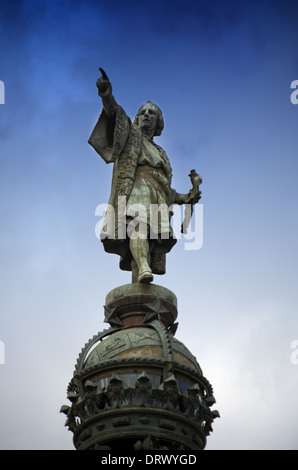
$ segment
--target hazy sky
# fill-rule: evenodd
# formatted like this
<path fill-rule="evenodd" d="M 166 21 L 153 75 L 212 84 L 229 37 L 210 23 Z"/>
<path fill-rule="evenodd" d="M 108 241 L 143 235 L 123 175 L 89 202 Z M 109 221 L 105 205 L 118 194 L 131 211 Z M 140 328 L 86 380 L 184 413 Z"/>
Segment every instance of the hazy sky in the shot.
<path fill-rule="evenodd" d="M 291 344 L 298 339 L 297 307 L 298 163 L 297 139 L 298 106 L 291 102 L 291 82 L 298 79 L 298 7 L 295 1 L 227 1 L 179 0 L 106 1 L 34 0 L 10 2 L 3 0 L 0 9 L 0 79 L 5 85 L 5 104 L 0 104 L 1 224 L 0 340 L 5 347 L 5 364 L 0 364 L 0 449 L 73 449 L 72 434 L 64 426 L 65 416 L 58 413 L 62 404 L 67 404 L 66 391 L 79 352 L 90 337 L 109 326 L 103 322 L 105 296 L 113 288 L 130 282 L 130 274 L 119 270 L 117 256 L 106 254 L 95 234 L 97 206 L 108 201 L 112 168 L 104 163 L 87 142 L 101 109 L 96 87 L 100 65 L 112 81 L 114 96 L 132 118 L 141 104 L 150 99 L 163 109 L 165 129 L 156 141 L 168 153 L 173 169 L 173 188 L 182 193 L 190 190 L 189 171 L 194 168 L 203 176 L 202 192 L 204 241 L 201 250 L 185 250 L 185 240 L 181 239 L 167 258 L 167 274 L 155 277 L 155 282 L 172 290 L 178 297 L 179 325 L 176 335 L 197 358 L 207 379 L 212 383 L 221 418 L 214 421 L 214 431 L 208 439 L 207 449 L 298 449 L 298 365 Z"/>

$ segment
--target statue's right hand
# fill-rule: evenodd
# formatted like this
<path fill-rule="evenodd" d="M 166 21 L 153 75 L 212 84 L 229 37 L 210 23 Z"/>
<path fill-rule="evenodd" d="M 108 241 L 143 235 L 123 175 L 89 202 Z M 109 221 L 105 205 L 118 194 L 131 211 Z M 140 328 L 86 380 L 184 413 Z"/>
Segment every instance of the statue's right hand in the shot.
<path fill-rule="evenodd" d="M 97 80 L 96 85 L 98 89 L 98 94 L 100 97 L 104 97 L 111 94 L 112 92 L 112 87 L 110 82 L 106 74 L 102 68 L 99 68 L 99 69 L 102 74 L 102 76 Z"/>

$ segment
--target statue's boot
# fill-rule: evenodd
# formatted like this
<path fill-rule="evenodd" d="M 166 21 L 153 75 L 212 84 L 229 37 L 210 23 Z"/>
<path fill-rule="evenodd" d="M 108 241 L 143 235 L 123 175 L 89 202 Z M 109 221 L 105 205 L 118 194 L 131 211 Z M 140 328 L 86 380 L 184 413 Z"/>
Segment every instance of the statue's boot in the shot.
<path fill-rule="evenodd" d="M 137 265 L 138 269 L 138 282 L 143 283 L 149 283 L 153 281 L 153 276 L 152 271 L 149 265 L 149 243 L 147 239 L 138 238 L 136 239 L 130 239 L 130 249 L 133 257 Z"/>
<path fill-rule="evenodd" d="M 143 283 L 149 283 L 153 281 L 153 276 L 152 271 L 149 266 L 147 267 L 143 267 L 145 268 L 141 271 L 139 271 L 138 282 Z"/>

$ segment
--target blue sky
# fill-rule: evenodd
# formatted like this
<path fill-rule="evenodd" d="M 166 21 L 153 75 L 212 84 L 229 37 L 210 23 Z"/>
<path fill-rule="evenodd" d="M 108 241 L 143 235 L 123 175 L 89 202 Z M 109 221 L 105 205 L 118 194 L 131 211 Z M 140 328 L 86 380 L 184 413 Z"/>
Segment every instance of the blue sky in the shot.
<path fill-rule="evenodd" d="M 298 106 L 291 103 L 291 82 L 298 79 L 297 25 L 298 7 L 295 1 L 167 1 L 30 1 L 1 2 L 0 17 L 0 79 L 5 83 L 5 104 L 0 104 L 0 200 L 1 226 L 0 339 L 5 345 L 5 364 L 0 364 L 0 415 L 1 419 L 0 444 L 1 449 L 72 449 L 71 434 L 64 427 L 64 415 L 59 414 L 60 406 L 66 402 L 66 388 L 80 349 L 91 336 L 108 326 L 102 322 L 105 295 L 116 286 L 130 282 L 130 274 L 119 270 L 117 257 L 105 253 L 95 234 L 97 206 L 108 201 L 112 168 L 104 163 L 87 142 L 102 107 L 95 85 L 101 66 L 112 81 L 114 96 L 132 118 L 141 104 L 148 100 L 155 102 L 164 110 L 165 130 L 155 141 L 166 150 L 173 168 L 173 187 L 181 193 L 189 190 L 188 172 L 194 167 L 203 177 L 204 243 L 200 250 L 187 252 L 182 239 L 167 257 L 167 274 L 155 277 L 155 282 L 174 291 L 178 298 L 179 326 L 176 335 L 195 355 L 209 381 L 213 384 L 221 419 L 215 421 L 213 434 L 209 437 L 207 449 L 298 449 L 298 365 L 291 362 L 291 342 L 298 339 L 297 311 L 298 159 L 297 142 Z"/>

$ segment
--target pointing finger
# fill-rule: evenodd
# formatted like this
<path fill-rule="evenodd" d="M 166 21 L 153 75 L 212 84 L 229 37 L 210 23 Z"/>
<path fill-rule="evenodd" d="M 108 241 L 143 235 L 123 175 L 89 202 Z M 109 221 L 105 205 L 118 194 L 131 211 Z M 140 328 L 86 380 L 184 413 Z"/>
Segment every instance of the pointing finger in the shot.
<path fill-rule="evenodd" d="M 108 77 L 103 69 L 99 67 L 100 73 L 101 71 L 102 76 L 104 79 L 109 81 Z"/>

